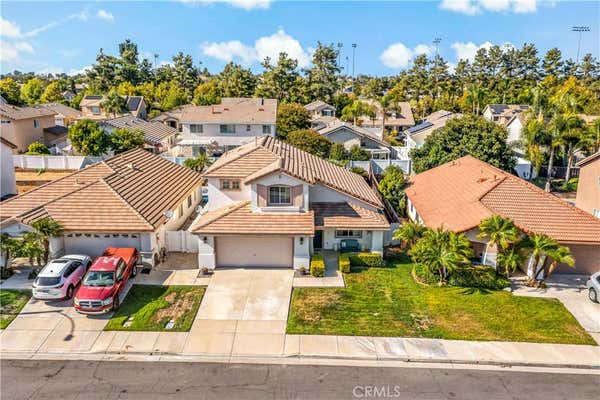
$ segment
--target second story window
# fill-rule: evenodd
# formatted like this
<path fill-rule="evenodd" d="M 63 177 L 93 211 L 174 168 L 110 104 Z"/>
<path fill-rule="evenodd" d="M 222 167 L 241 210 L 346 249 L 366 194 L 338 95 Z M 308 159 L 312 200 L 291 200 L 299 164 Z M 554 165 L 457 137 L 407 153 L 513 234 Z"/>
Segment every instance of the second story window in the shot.
<path fill-rule="evenodd" d="M 240 190 L 240 180 L 222 179 L 220 182 L 221 186 L 221 190 L 226 190 L 224 191 L 231 190 Z"/>
<path fill-rule="evenodd" d="M 36 118 L 35 120 L 34 118 L 33 123 L 34 128 L 38 128 L 39 126 L 39 122 Z"/>
<path fill-rule="evenodd" d="M 190 124 L 190 132 L 193 133 L 203 133 L 203 125 L 201 124 Z"/>
<path fill-rule="evenodd" d="M 290 187 L 286 186 L 269 186 L 269 205 L 276 205 L 274 206 L 280 205 L 284 206 L 285 205 L 291 205 L 291 200 Z"/>
<path fill-rule="evenodd" d="M 230 134 L 235 133 L 235 125 L 231 124 L 222 124 L 224 125 L 220 125 L 220 133 L 225 133 Z"/>
<path fill-rule="evenodd" d="M 252 128 L 251 125 L 246 125 L 246 131 L 249 132 L 250 132 Z"/>
<path fill-rule="evenodd" d="M 100 113 L 100 108 L 96 106 L 92 106 L 94 107 L 91 107 L 91 111 L 93 115 L 99 115 Z"/>
<path fill-rule="evenodd" d="M 263 124 L 262 129 L 263 134 L 269 134 L 273 133 L 271 131 L 271 125 L 264 125 Z"/>

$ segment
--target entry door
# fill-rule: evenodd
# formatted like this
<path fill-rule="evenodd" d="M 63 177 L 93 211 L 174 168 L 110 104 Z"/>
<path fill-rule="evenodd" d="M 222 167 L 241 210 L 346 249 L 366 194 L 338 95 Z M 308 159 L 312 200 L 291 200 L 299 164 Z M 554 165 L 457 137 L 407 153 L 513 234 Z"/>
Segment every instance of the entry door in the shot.
<path fill-rule="evenodd" d="M 323 247 L 323 231 L 321 230 L 315 230 L 315 235 L 313 239 L 313 249 L 318 250 L 322 249 Z"/>

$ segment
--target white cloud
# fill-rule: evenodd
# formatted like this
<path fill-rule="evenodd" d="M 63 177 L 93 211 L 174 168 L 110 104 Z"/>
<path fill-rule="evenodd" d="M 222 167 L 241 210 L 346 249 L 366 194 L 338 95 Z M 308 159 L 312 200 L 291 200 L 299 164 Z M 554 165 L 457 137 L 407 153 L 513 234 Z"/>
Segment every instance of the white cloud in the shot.
<path fill-rule="evenodd" d="M 0 36 L 14 38 L 18 38 L 22 36 L 22 34 L 19 26 L 16 24 L 1 17 L 0 18 Z"/>
<path fill-rule="evenodd" d="M 310 57 L 307 50 L 302 47 L 299 41 L 289 35 L 282 29 L 269 36 L 265 36 L 256 40 L 253 46 L 245 44 L 238 40 L 223 42 L 206 42 L 201 45 L 204 55 L 215 58 L 222 61 L 228 62 L 238 60 L 245 65 L 249 65 L 255 62 L 262 62 L 267 56 L 273 60 L 277 59 L 280 52 L 286 52 L 290 58 L 297 60 L 300 67 L 304 67 L 308 65 L 310 61 Z"/>
<path fill-rule="evenodd" d="M 217 3 L 222 3 L 227 4 L 233 7 L 240 8 L 245 10 L 262 9 L 269 9 L 272 0 L 178 0 L 181 2 L 187 4 L 196 4 L 207 5 Z"/>
<path fill-rule="evenodd" d="M 103 9 L 99 9 L 97 12 L 96 16 L 100 19 L 110 22 L 114 22 L 115 19 L 113 14 Z"/>
<path fill-rule="evenodd" d="M 484 48 L 489 49 L 493 45 L 490 41 L 486 41 L 480 45 L 476 45 L 475 43 L 471 42 L 463 43 L 465 42 L 456 42 L 451 45 L 451 48 L 455 50 L 457 60 L 467 60 L 471 63 L 473 61 L 477 52 L 480 48 Z"/>
<path fill-rule="evenodd" d="M 72 76 L 81 74 L 85 74 L 88 70 L 92 69 L 92 66 L 90 65 L 86 65 L 88 66 L 85 66 L 80 69 L 71 69 L 68 73 L 68 75 Z"/>
<path fill-rule="evenodd" d="M 411 49 L 399 41 L 387 47 L 380 56 L 379 58 L 384 65 L 391 68 L 402 68 L 408 66 L 411 59 L 420 54 L 430 55 L 434 51 L 434 47 L 424 44 L 420 44 Z"/>
<path fill-rule="evenodd" d="M 32 46 L 28 43 L 24 41 L 9 42 L 4 40 L 0 40 L 0 62 L 14 62 L 19 61 L 23 53 L 33 54 L 34 50 Z"/>
<path fill-rule="evenodd" d="M 440 8 L 446 10 L 461 13 L 468 15 L 473 15 L 478 14 L 484 11 L 497 12 L 531 13 L 537 11 L 537 7 L 540 0 L 442 0 L 440 4 Z"/>

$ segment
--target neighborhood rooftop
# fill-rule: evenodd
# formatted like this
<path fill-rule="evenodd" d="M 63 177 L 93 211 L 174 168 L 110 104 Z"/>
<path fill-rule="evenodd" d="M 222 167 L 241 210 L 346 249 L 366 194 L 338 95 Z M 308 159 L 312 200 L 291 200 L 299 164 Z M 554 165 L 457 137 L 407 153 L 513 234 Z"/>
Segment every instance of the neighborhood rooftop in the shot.
<path fill-rule="evenodd" d="M 58 221 L 67 231 L 90 232 L 131 232 L 152 231 L 168 218 L 163 214 L 174 208 L 200 184 L 202 178 L 198 173 L 152 154 L 142 149 L 134 149 L 88 167 L 9 199 L 1 203 L 0 214 L 3 221 L 16 219 L 27 224 L 34 220 L 48 216 Z"/>
<path fill-rule="evenodd" d="M 194 123 L 210 123 L 221 124 L 230 123 L 265 124 L 274 124 L 276 120 L 277 106 L 277 99 L 251 98 L 222 98 L 221 104 L 205 106 L 192 106 L 184 108 L 181 115 L 181 122 Z"/>
<path fill-rule="evenodd" d="M 51 116 L 57 113 L 45 107 L 41 106 L 18 107 L 13 105 L 5 104 L 0 103 L 0 116 L 5 117 L 15 120 L 27 119 L 46 116 Z"/>
<path fill-rule="evenodd" d="M 270 136 L 264 136 L 256 139 L 225 154 L 220 158 L 203 174 L 208 177 L 225 177 L 246 178 L 255 174 L 263 168 L 266 174 L 278 170 L 311 184 L 319 183 L 340 191 L 374 206 L 383 207 L 380 199 L 362 177 L 319 157 L 306 152 Z"/>
<path fill-rule="evenodd" d="M 148 122 L 146 121 L 131 115 L 124 115 L 124 116 L 104 121 L 103 123 L 111 126 L 115 128 L 121 128 L 138 129 L 144 133 L 144 141 L 155 144 L 161 143 L 162 140 L 178 133 L 179 132 L 175 129 L 159 122 Z"/>
<path fill-rule="evenodd" d="M 525 232 L 544 233 L 564 243 L 585 244 L 600 244 L 600 220 L 527 182 L 477 159 L 471 156 L 466 156 L 413 176 L 405 192 L 426 226 L 441 227 L 461 232 L 476 228 L 482 220 L 492 215 L 499 215 L 512 219 L 517 226 Z"/>

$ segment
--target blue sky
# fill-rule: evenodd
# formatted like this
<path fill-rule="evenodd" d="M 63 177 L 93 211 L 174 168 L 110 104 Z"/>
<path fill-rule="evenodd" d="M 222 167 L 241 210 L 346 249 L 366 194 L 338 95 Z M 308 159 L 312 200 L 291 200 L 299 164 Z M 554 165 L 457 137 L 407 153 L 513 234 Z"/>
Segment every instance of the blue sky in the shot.
<path fill-rule="evenodd" d="M 391 75 L 408 66 L 416 54 L 434 52 L 433 38 L 441 38 L 440 53 L 453 64 L 460 58 L 471 58 L 478 47 L 507 43 L 520 46 L 525 42 L 532 42 L 543 52 L 554 46 L 559 47 L 565 56 L 576 58 L 577 34 L 570 31 L 573 25 L 588 25 L 592 31 L 583 35 L 581 54 L 590 52 L 598 58 L 600 45 L 599 37 L 600 3 L 596 1 L 566 2 L 531 0 L 448 0 L 424 2 L 305 1 L 235 0 L 225 2 L 198 0 L 150 2 L 13 2 L 2 0 L 0 27 L 0 71 L 7 72 L 16 69 L 23 71 L 74 73 L 92 64 L 100 48 L 110 54 L 116 54 L 118 43 L 128 37 L 137 43 L 143 56 L 159 55 L 159 62 L 168 62 L 173 54 L 180 50 L 193 55 L 196 64 L 201 61 L 211 72 L 219 71 L 227 61 L 233 60 L 260 71 L 259 60 L 268 55 L 274 56 L 284 49 L 305 67 L 317 42 L 344 44 L 342 59 L 351 55 L 351 43 L 357 43 L 356 60 L 356 73 Z"/>

